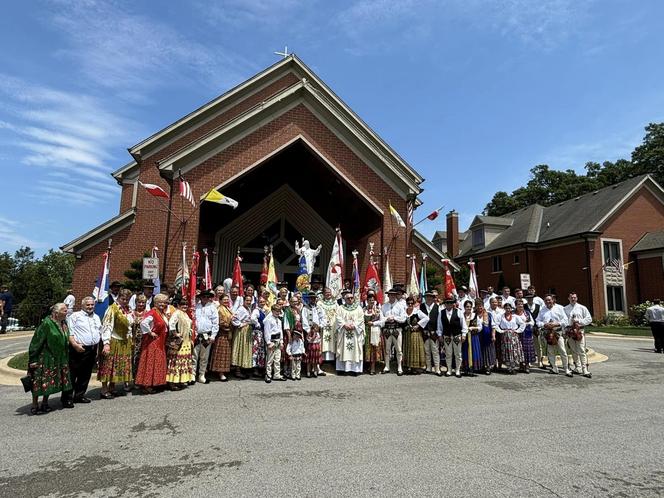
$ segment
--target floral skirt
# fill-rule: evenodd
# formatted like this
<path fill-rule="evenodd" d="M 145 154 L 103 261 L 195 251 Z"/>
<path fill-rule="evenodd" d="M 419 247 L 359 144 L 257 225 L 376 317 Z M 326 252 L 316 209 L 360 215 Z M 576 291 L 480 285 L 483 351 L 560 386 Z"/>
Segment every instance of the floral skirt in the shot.
<path fill-rule="evenodd" d="M 167 355 L 167 382 L 172 383 L 187 383 L 193 379 L 192 364 L 192 344 L 190 340 L 183 342 L 178 352 L 173 355 Z"/>
<path fill-rule="evenodd" d="M 108 382 L 112 383 L 129 382 L 132 380 L 132 343 L 131 339 L 121 340 L 111 339 L 110 344 L 110 352 L 106 355 L 100 355 L 98 373 L 97 377 L 100 382 Z"/>
<path fill-rule="evenodd" d="M 220 374 L 224 374 L 230 372 L 231 368 L 231 350 L 232 348 L 230 336 L 225 333 L 219 332 L 215 340 L 212 350 L 209 369 L 211 371 Z"/>
<path fill-rule="evenodd" d="M 364 361 L 368 363 L 369 362 L 374 361 L 380 363 L 384 363 L 384 338 L 380 337 L 378 345 L 372 345 L 371 342 L 369 327 L 367 327 L 365 332 L 364 353 Z"/>
<path fill-rule="evenodd" d="M 510 330 L 504 330 L 502 334 L 501 350 L 502 356 L 502 362 L 507 365 L 511 369 L 516 368 L 520 363 L 524 362 L 523 350 L 517 332 Z"/>
<path fill-rule="evenodd" d="M 64 361 L 58 361 L 49 355 L 42 353 L 38 360 L 38 367 L 31 371 L 31 375 L 33 382 L 32 394 L 36 396 L 47 396 L 58 392 L 72 390 L 68 363 Z"/>
<path fill-rule="evenodd" d="M 255 368 L 265 368 L 265 361 L 266 357 L 264 341 L 263 332 L 261 329 L 254 329 L 252 335 L 253 344 L 252 349 L 252 366 Z"/>
<path fill-rule="evenodd" d="M 252 327 L 249 325 L 236 329 L 233 339 L 232 350 L 232 358 L 231 362 L 233 366 L 245 369 L 249 369 L 253 367 L 252 356 L 253 339 L 252 336 Z"/>

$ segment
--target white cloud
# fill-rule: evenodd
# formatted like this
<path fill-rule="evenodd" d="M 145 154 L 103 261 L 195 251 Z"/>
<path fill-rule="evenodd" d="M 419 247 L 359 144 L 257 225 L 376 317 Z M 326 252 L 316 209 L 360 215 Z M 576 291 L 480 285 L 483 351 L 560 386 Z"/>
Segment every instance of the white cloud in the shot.
<path fill-rule="evenodd" d="M 24 225 L 15 220 L 0 216 L 0 250 L 14 250 L 19 247 L 24 246 L 28 246 L 32 248 L 45 248 L 46 244 L 32 239 L 21 234 L 21 227 Z"/>
<path fill-rule="evenodd" d="M 56 55 L 74 60 L 84 75 L 99 86 L 116 90 L 118 94 L 132 102 L 144 100 L 144 90 L 160 86 L 172 86 L 176 84 L 189 84 L 193 81 L 200 82 L 212 88 L 227 87 L 240 81 L 252 64 L 232 51 L 220 46 L 210 46 L 193 40 L 165 23 L 133 13 L 131 3 L 119 6 L 111 2 L 88 1 L 83 3 L 62 3 L 48 21 L 66 35 L 70 44 L 69 48 L 59 50 Z"/>
<path fill-rule="evenodd" d="M 596 0 L 448 0 L 444 2 L 433 0 L 361 0 L 339 14 L 334 22 L 353 44 L 349 51 L 356 53 L 382 51 L 401 44 L 429 39 L 450 23 L 463 23 L 480 31 L 486 31 L 546 50 L 553 48 L 576 32 L 580 23 L 586 18 L 589 7 Z"/>

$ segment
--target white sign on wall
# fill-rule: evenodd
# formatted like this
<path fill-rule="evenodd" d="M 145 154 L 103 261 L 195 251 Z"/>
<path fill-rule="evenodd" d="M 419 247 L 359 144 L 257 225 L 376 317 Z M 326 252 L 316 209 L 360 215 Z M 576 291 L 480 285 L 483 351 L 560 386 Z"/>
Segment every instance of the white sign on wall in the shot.
<path fill-rule="evenodd" d="M 159 258 L 145 257 L 147 258 L 143 258 L 142 275 L 143 280 L 151 280 L 155 279 L 159 277 Z"/>
<path fill-rule="evenodd" d="M 522 273 L 520 275 L 521 289 L 527 289 L 531 284 L 530 274 L 528 273 Z"/>

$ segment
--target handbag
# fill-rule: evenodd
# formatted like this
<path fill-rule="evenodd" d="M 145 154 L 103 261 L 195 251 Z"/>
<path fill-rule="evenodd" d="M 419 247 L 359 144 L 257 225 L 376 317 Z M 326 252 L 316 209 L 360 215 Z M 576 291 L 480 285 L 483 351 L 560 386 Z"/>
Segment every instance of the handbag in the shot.
<path fill-rule="evenodd" d="M 33 389 L 33 379 L 32 375 L 28 374 L 28 375 L 21 377 L 20 380 L 23 386 L 25 392 L 31 392 Z"/>

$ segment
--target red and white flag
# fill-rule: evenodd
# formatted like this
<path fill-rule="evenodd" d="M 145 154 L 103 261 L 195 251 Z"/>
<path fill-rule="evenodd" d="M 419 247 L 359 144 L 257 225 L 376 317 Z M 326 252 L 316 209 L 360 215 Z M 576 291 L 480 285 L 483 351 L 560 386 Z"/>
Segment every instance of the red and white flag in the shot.
<path fill-rule="evenodd" d="M 384 295 L 379 274 L 373 258 L 373 248 L 370 251 L 369 263 L 366 270 L 362 296 L 362 300 L 366 300 L 366 295 L 367 291 L 372 290 L 376 293 L 376 303 L 383 304 Z"/>
<path fill-rule="evenodd" d="M 232 283 L 235 287 L 236 284 L 239 288 L 239 295 L 244 297 L 244 290 L 243 286 L 242 273 L 240 263 L 242 260 L 238 252 L 235 259 L 234 269 L 233 272 Z"/>
<path fill-rule="evenodd" d="M 208 254 L 208 250 L 204 249 L 205 262 L 204 263 L 205 269 L 204 267 L 205 273 L 204 282 L 205 290 L 208 290 L 212 288 L 212 282 L 211 271 L 209 263 Z"/>
<path fill-rule="evenodd" d="M 192 190 L 189 183 L 180 177 L 179 184 L 179 194 L 184 198 L 191 203 L 195 209 L 196 205 Z"/>
<path fill-rule="evenodd" d="M 188 297 L 188 301 L 189 305 L 188 310 L 188 314 L 192 321 L 192 340 L 195 344 L 197 331 L 196 324 L 196 290 L 197 274 L 199 263 L 199 254 L 197 250 L 192 255 L 192 260 L 189 284 L 186 290 L 183 287 L 183 295 Z"/>
<path fill-rule="evenodd" d="M 444 265 L 445 273 L 444 285 L 445 293 L 445 299 L 457 299 L 458 296 L 454 281 L 451 273 L 447 259 L 443 259 L 442 261 Z"/>
<path fill-rule="evenodd" d="M 471 298 L 475 299 L 479 297 L 479 290 L 476 272 L 475 266 L 475 262 L 470 258 L 468 265 L 470 269 L 469 284 L 469 294 Z"/>
<path fill-rule="evenodd" d="M 440 209 L 438 209 L 429 214 L 426 218 L 432 221 L 436 219 L 439 215 L 440 212 L 442 208 Z"/>
<path fill-rule="evenodd" d="M 159 186 L 154 184 L 143 183 L 139 181 L 140 185 L 145 188 L 148 193 L 155 197 L 161 197 L 166 199 L 170 199 L 169 194 L 165 191 Z"/>

